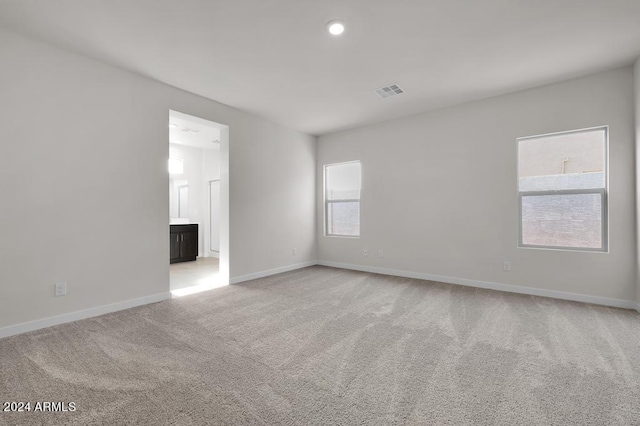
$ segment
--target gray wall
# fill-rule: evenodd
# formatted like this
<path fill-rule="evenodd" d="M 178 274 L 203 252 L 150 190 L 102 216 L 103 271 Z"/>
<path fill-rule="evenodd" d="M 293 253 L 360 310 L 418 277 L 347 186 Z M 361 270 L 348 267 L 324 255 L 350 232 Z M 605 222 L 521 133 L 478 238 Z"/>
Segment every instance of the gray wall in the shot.
<path fill-rule="evenodd" d="M 0 30 L 0 99 L 0 118 L 4 141 L 0 164 L 0 190 L 3 200 L 0 216 L 0 327 L 162 293 L 169 292 L 168 234 L 169 204 L 167 161 L 169 155 L 168 132 L 169 108 L 231 126 L 227 164 L 221 169 L 230 186 L 230 278 L 315 260 L 315 138 L 252 115 L 75 54 Z M 68 296 L 53 298 L 53 284 L 57 281 L 68 282 Z M 298 249 L 297 256 L 292 256 L 292 246 Z"/>
<path fill-rule="evenodd" d="M 640 256 L 640 174 L 637 169 L 640 165 L 640 57 L 636 62 L 634 68 L 635 83 L 634 87 L 635 101 L 635 153 L 636 181 L 636 231 L 637 253 Z M 640 312 L 640 257 L 637 260 L 637 285 L 636 300 L 638 304 L 638 309 Z"/>
<path fill-rule="evenodd" d="M 633 68 L 627 67 L 582 78 L 320 137 L 318 143 L 317 188 L 318 254 L 321 261 L 382 268 L 529 287 L 632 301 L 636 298 L 635 180 L 634 159 L 634 103 Z M 526 136 L 590 127 L 610 125 L 610 191 L 609 195 L 610 253 L 517 249 L 516 138 Z M 362 160 L 361 238 L 357 239 L 324 237 L 322 226 L 322 164 Z M 502 271 L 504 259 L 512 262 L 512 272 Z M 383 259 L 376 255 L 379 249 L 385 250 Z M 369 248 L 369 256 L 363 256 L 362 248 Z"/>

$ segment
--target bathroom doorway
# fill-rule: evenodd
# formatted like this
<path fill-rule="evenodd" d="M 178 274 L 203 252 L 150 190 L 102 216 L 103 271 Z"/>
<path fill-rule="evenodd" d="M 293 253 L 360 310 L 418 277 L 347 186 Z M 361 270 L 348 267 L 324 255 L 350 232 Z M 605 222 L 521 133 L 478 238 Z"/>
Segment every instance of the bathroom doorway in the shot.
<path fill-rule="evenodd" d="M 170 289 L 173 296 L 177 297 L 228 285 L 229 280 L 228 229 L 229 224 L 228 187 L 228 126 L 188 114 L 169 110 L 169 196 Z"/>

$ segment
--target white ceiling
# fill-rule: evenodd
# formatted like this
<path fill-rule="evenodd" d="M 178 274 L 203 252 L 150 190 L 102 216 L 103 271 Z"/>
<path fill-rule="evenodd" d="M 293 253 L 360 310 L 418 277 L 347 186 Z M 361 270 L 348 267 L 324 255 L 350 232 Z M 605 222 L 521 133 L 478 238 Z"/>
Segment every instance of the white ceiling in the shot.
<path fill-rule="evenodd" d="M 220 150 L 220 125 L 212 122 L 175 111 L 169 111 L 169 139 L 170 143 L 204 149 Z"/>
<path fill-rule="evenodd" d="M 1 0 L 0 5 L 0 25 L 104 61 L 203 96 L 251 112 L 305 132 L 318 135 L 553 82 L 631 63 L 640 53 L 640 0 L 190 0 L 146 0 L 124 1 L 83 0 Z M 371 90 L 392 83 L 398 83 L 407 93 L 382 100 Z M 348 27 L 342 37 L 331 37 L 324 28 L 330 19 L 343 19 Z"/>

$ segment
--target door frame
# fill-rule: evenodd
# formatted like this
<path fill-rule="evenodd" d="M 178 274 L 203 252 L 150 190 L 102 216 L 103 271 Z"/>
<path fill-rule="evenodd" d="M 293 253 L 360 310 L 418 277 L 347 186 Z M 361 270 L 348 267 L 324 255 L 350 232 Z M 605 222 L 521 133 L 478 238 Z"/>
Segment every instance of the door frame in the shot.
<path fill-rule="evenodd" d="M 214 179 L 209 181 L 209 213 L 208 217 L 209 221 L 208 226 L 209 233 L 208 238 L 209 241 L 208 254 L 214 257 L 219 258 L 220 254 L 220 251 L 213 250 L 211 247 L 211 243 L 212 239 L 211 240 L 212 219 L 211 192 L 211 187 L 212 183 L 217 182 L 221 182 L 221 179 Z M 218 228 L 218 232 L 219 236 L 218 240 L 220 240 L 220 220 L 219 218 Z M 221 203 L 220 203 L 219 209 L 221 210 Z M 218 243 L 218 248 L 220 248 L 220 243 Z M 220 191 L 220 187 L 218 190 Z M 219 215 L 220 216 L 221 211 Z"/>
<path fill-rule="evenodd" d="M 219 177 L 220 185 L 220 222 L 219 267 L 218 280 L 223 285 L 229 285 L 231 262 L 230 255 L 230 190 L 229 179 L 230 175 L 229 171 L 230 167 L 229 155 L 230 149 L 230 130 L 229 126 L 218 121 L 213 117 L 209 117 L 210 112 L 206 110 L 197 111 L 184 108 L 189 112 L 182 112 L 177 109 L 170 108 L 168 116 L 169 124 L 172 117 L 178 117 L 182 116 L 187 119 L 196 121 L 200 121 L 207 125 L 211 125 L 219 129 L 220 135 L 220 173 Z M 169 131 L 167 131 L 167 159 L 170 140 L 169 139 Z M 167 255 L 170 247 L 167 244 Z M 168 244 L 170 239 L 166 239 Z"/>

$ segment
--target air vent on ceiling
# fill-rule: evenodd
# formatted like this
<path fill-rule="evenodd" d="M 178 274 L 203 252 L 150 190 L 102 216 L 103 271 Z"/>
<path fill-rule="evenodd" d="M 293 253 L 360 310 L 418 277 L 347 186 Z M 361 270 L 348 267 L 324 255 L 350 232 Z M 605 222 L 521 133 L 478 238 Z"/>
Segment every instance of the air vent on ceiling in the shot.
<path fill-rule="evenodd" d="M 182 132 L 186 133 L 193 134 L 199 133 L 199 130 L 192 129 L 187 127 L 183 127 L 182 130 Z"/>
<path fill-rule="evenodd" d="M 391 84 L 391 85 L 379 88 L 374 90 L 375 93 L 380 97 L 384 99 L 389 97 L 398 95 L 404 93 L 403 89 L 402 89 L 396 84 Z"/>

